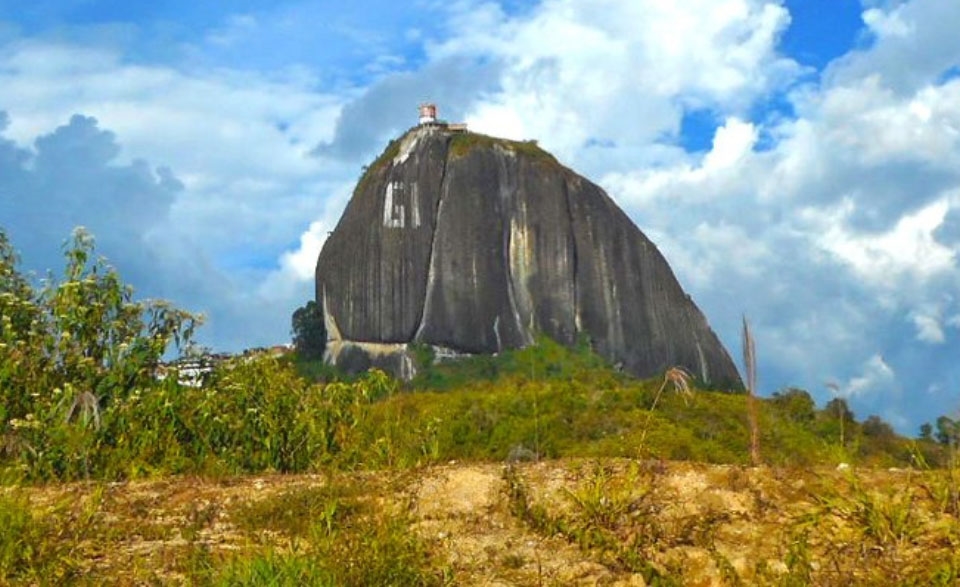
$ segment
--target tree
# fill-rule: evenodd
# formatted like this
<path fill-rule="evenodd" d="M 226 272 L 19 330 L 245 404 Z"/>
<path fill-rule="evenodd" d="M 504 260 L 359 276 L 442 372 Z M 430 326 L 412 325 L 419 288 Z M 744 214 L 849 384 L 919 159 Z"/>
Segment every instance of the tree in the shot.
<path fill-rule="evenodd" d="M 826 404 L 824 411 L 828 417 L 835 418 L 839 421 L 840 431 L 840 445 L 842 449 L 845 445 L 845 433 L 846 423 L 855 421 L 853 413 L 849 408 L 847 403 L 842 397 L 835 397 Z M 838 384 L 830 381 L 827 386 L 833 393 L 839 396 L 840 392 L 840 388 Z"/>
<path fill-rule="evenodd" d="M 862 431 L 865 436 L 881 439 L 888 439 L 895 438 L 896 435 L 891 425 L 885 421 L 880 417 L 876 415 L 871 415 L 862 423 Z"/>
<path fill-rule="evenodd" d="M 960 448 L 960 421 L 956 421 L 946 416 L 939 416 L 936 421 L 936 437 L 938 442 L 945 446 L 955 448 Z"/>
<path fill-rule="evenodd" d="M 925 423 L 920 426 L 920 433 L 919 438 L 922 440 L 928 441 L 932 440 L 933 434 L 933 429 L 930 423 Z"/>
<path fill-rule="evenodd" d="M 774 392 L 770 402 L 788 419 L 795 422 L 809 422 L 815 419 L 816 411 L 816 405 L 813 399 L 807 391 L 797 388 L 790 388 L 783 391 Z"/>
<path fill-rule="evenodd" d="M 321 359 L 325 350 L 327 336 L 324 319 L 322 303 L 311 300 L 301 307 L 294 311 L 291 319 L 293 343 L 300 358 L 305 359 Z"/>
<path fill-rule="evenodd" d="M 122 282 L 116 270 L 94 254 L 94 239 L 83 229 L 78 227 L 64 247 L 66 265 L 61 281 L 50 276 L 39 291 L 35 291 L 18 269 L 18 260 L 5 234 L 0 231 L 0 402 L 5 408 L 1 415 L 8 419 L 33 418 L 35 422 L 41 415 L 71 418 L 78 408 L 86 406 L 94 411 L 113 397 L 125 395 L 135 388 L 147 388 L 153 384 L 155 369 L 171 342 L 179 346 L 188 342 L 202 317 L 175 308 L 166 301 L 133 301 L 133 289 Z"/>

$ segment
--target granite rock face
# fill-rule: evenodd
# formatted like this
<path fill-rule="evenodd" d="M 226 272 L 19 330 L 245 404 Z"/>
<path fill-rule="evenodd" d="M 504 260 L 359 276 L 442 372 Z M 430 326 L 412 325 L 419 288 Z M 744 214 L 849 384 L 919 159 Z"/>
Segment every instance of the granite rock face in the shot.
<path fill-rule="evenodd" d="M 453 134 L 438 126 L 416 127 L 392 144 L 366 171 L 334 232 L 327 239 L 316 265 L 316 296 L 323 303 L 328 336 L 327 361 L 361 367 L 379 365 L 408 378 L 414 370 L 406 345 L 422 342 L 455 353 L 493 353 L 530 344 L 541 333 L 567 345 L 586 333 L 599 355 L 643 378 L 655 375 L 672 366 L 682 366 L 701 379 L 719 386 L 741 386 L 735 366 L 694 302 L 685 294 L 660 252 L 599 187 L 566 168 L 533 143 L 519 143 L 473 134 Z"/>

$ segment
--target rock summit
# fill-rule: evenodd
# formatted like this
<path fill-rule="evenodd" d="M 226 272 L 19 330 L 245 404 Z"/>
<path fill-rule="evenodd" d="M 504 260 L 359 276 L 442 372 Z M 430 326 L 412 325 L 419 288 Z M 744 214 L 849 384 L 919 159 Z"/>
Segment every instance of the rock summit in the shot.
<path fill-rule="evenodd" d="M 316 268 L 316 295 L 323 308 L 328 340 L 325 360 L 353 370 L 375 365 L 409 379 L 415 371 L 410 344 L 433 345 L 440 355 L 494 353 L 531 344 L 541 334 L 569 346 L 585 335 L 598 354 L 636 376 L 649 377 L 679 365 L 712 386 L 741 386 L 736 367 L 697 306 L 683 290 L 661 253 L 601 188 L 567 168 L 533 142 L 514 142 L 433 123 L 415 127 L 396 140 L 365 170 L 340 221 L 323 246 Z"/>

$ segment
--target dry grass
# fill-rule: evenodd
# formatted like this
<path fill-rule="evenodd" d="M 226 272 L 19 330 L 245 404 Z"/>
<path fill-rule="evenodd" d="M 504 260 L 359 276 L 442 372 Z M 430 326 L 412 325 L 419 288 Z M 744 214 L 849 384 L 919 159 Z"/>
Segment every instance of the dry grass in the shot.
<path fill-rule="evenodd" d="M 693 396 L 690 384 L 692 376 L 682 368 L 676 366 L 667 370 L 664 374 L 663 379 L 655 394 L 654 399 L 646 417 L 641 433 L 639 442 L 638 451 L 642 457 L 646 438 L 653 415 L 666 388 L 670 385 L 673 391 L 685 399 L 685 401 Z"/>
<path fill-rule="evenodd" d="M 0 581 L 31 581 L 47 576 L 95 584 L 218 584 L 275 577 L 280 585 L 324 576 L 324 556 L 346 561 L 361 552 L 380 557 L 362 564 L 386 573 L 403 571 L 421 584 L 580 585 L 685 584 L 817 585 L 956 584 L 960 567 L 960 522 L 952 501 L 957 479 L 944 471 L 783 469 L 607 459 L 556 461 L 518 465 L 446 465 L 405 472 L 351 473 L 339 477 L 274 475 L 213 480 L 184 477 L 116 484 L 71 484 L 0 490 L 0 511 L 17 531 L 2 534 L 8 554 L 29 543 L 37 557 L 9 559 Z"/>
<path fill-rule="evenodd" d="M 743 316 L 743 333 L 742 340 L 747 396 L 747 410 L 750 432 L 750 458 L 753 466 L 759 466 L 761 462 L 759 439 L 760 434 L 759 430 L 757 402 L 756 398 L 757 374 L 755 341 L 746 316 Z"/>

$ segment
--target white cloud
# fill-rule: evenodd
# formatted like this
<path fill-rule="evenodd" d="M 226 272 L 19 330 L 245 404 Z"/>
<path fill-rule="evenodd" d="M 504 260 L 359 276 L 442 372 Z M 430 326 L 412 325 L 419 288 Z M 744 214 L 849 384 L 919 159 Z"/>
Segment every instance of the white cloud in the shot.
<path fill-rule="evenodd" d="M 603 179 L 603 183 L 622 200 L 638 207 L 652 205 L 658 200 L 675 205 L 682 202 L 688 205 L 699 201 L 735 198 L 748 186 L 749 178 L 744 177 L 752 166 L 755 155 L 753 149 L 757 140 L 757 128 L 752 124 L 731 116 L 716 130 L 710 151 L 699 158 L 687 156 L 668 167 L 653 167 L 622 173 L 609 173 Z"/>
<path fill-rule="evenodd" d="M 848 397 L 855 397 L 870 394 L 878 394 L 892 390 L 896 380 L 896 375 L 894 371 L 880 355 L 874 355 L 864 363 L 860 374 L 850 379 L 846 385 L 841 387 L 841 391 Z"/>
<path fill-rule="evenodd" d="M 960 35 L 956 34 L 955 22 L 960 22 L 960 4 L 951 0 L 912 0 L 903 2 L 892 2 L 865 10 L 863 17 L 873 35 L 872 42 L 863 49 L 852 51 L 832 64 L 826 76 L 830 83 L 841 85 L 879 73 L 885 85 L 898 93 L 910 93 L 938 78 L 942 73 L 960 61 Z"/>
<path fill-rule="evenodd" d="M 309 76 L 270 76 L 224 70 L 183 71 L 168 66 L 127 64 L 116 50 L 83 48 L 58 42 L 19 41 L 0 48 L 0 81 L 10 122 L 4 134 L 26 150 L 37 151 L 34 140 L 66 122 L 76 112 L 94 117 L 100 129 L 109 129 L 119 138 L 115 166 L 146 158 L 154 165 L 170 166 L 182 187 L 142 229 L 143 240 L 128 244 L 137 259 L 151 259 L 152 268 L 139 266 L 140 288 L 150 295 L 174 298 L 176 302 L 209 314 L 212 325 L 200 332 L 217 345 L 257 344 L 285 339 L 289 311 L 313 294 L 300 259 L 313 249 L 309 225 L 320 216 L 340 213 L 330 209 L 330 202 L 344 203 L 333 196 L 355 179 L 358 166 L 330 162 L 309 155 L 316 141 L 331 137 L 343 98 L 316 92 Z M 116 205 L 103 198 L 93 198 L 94 190 L 72 215 L 70 222 L 95 227 L 101 252 L 117 262 L 131 255 L 117 248 L 130 218 L 114 223 L 99 221 L 115 216 Z M 237 315 L 256 316 L 265 326 L 239 336 Z M 37 192 L 31 205 L 40 211 L 50 207 L 49 193 Z M 288 247 L 303 239 L 304 252 L 289 261 Z M 68 228 L 60 227 L 63 234 L 48 235 L 53 246 L 67 236 Z M 17 219 L 0 217 L 0 224 L 16 223 Z M 85 137 L 77 145 L 93 145 Z M 116 197 L 125 197 L 120 186 Z"/>
<path fill-rule="evenodd" d="M 821 246 L 849 264 L 860 277 L 886 289 L 898 288 L 906 279 L 922 286 L 924 282 L 939 274 L 956 270 L 954 251 L 936 241 L 933 234 L 942 224 L 949 205 L 943 201 L 936 202 L 915 213 L 903 215 L 889 232 L 878 234 L 857 234 L 847 228 L 845 221 L 854 206 L 849 199 L 841 204 L 839 213 L 826 216 L 825 230 L 819 242 Z"/>
<path fill-rule="evenodd" d="M 900 6 L 888 12 L 878 8 L 871 8 L 864 11 L 862 15 L 863 21 L 867 26 L 877 37 L 884 38 L 897 37 L 904 38 L 909 36 L 915 32 L 915 27 L 909 22 L 904 20 L 902 13 L 902 6 Z"/>
<path fill-rule="evenodd" d="M 923 342 L 934 344 L 941 344 L 945 342 L 946 338 L 943 328 L 938 317 L 933 315 L 914 312 L 911 316 L 917 330 L 917 339 Z"/>
<path fill-rule="evenodd" d="M 711 150 L 704 159 L 703 168 L 706 173 L 714 172 L 733 167 L 750 154 L 757 141 L 758 136 L 754 125 L 742 121 L 736 118 L 732 118 L 727 120 L 725 125 L 717 129 Z"/>
<path fill-rule="evenodd" d="M 611 1 L 547 0 L 525 17 L 510 20 L 489 4 L 480 5 L 480 17 L 459 21 L 454 38 L 430 48 L 433 58 L 477 54 L 496 57 L 505 64 L 499 87 L 468 113 L 467 121 L 476 129 L 514 138 L 536 138 L 565 159 L 575 158 L 590 140 L 609 141 L 622 148 L 654 142 L 664 135 L 677 135 L 683 106 L 712 107 L 731 114 L 743 111 L 758 97 L 793 80 L 800 71 L 798 64 L 777 54 L 776 39 L 789 23 L 789 14 L 778 4 L 753 0 L 701 0 L 676 5 L 649 0 L 627 3 Z"/>
<path fill-rule="evenodd" d="M 948 165 L 957 160 L 954 151 L 960 142 L 960 79 L 940 85 L 932 84 L 923 86 L 911 94 L 901 95 L 884 85 L 882 77 L 878 72 L 845 85 L 832 88 L 823 94 L 818 109 L 821 120 L 834 122 L 824 135 L 826 141 L 853 152 L 863 164 L 882 164 L 902 159 L 921 161 L 938 166 Z"/>
<path fill-rule="evenodd" d="M 325 223 L 317 221 L 311 224 L 307 231 L 301 235 L 299 248 L 294 251 L 285 251 L 281 257 L 282 267 L 290 271 L 301 281 L 308 281 L 313 279 L 318 255 L 327 237 L 330 226 Z"/>

